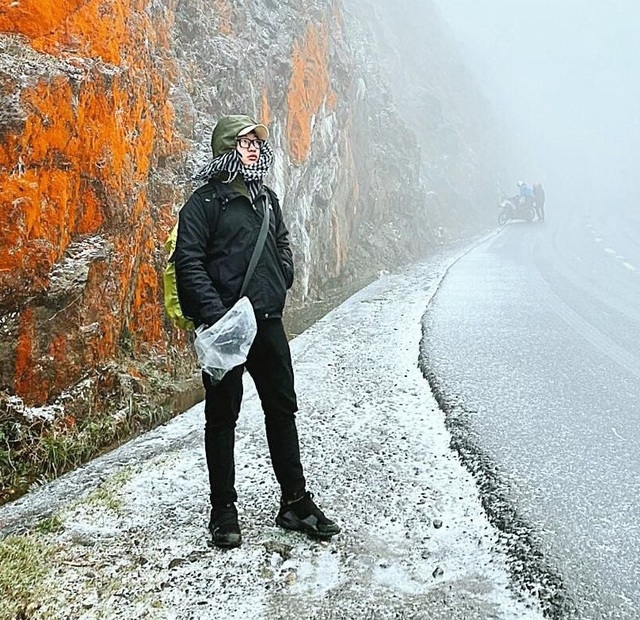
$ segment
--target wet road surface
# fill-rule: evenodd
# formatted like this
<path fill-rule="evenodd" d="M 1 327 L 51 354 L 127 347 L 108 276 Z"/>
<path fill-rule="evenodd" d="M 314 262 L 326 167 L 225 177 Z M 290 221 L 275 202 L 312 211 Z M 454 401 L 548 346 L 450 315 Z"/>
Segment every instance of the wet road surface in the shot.
<path fill-rule="evenodd" d="M 521 577 L 532 582 L 547 579 L 561 586 L 562 594 L 554 596 L 549 608 L 555 617 L 634 620 L 640 617 L 640 326 L 640 226 L 636 216 L 595 211 L 555 213 L 544 223 L 513 222 L 468 252 L 450 268 L 425 316 L 423 350 L 433 387 L 447 414 L 467 466 L 476 473 L 490 513 L 496 522 L 506 510 L 514 536 L 529 539 L 520 549 Z"/>

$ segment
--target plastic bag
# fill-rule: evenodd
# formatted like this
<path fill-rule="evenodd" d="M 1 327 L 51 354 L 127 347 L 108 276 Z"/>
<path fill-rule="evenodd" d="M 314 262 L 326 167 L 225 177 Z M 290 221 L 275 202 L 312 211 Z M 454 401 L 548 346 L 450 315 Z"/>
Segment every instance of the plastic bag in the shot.
<path fill-rule="evenodd" d="M 247 297 L 242 297 L 222 318 L 208 328 L 199 327 L 196 331 L 195 346 L 198 361 L 203 371 L 209 374 L 215 382 L 220 381 L 226 372 L 246 361 L 248 353 L 257 332 L 257 327 L 254 310 L 251 303 Z"/>

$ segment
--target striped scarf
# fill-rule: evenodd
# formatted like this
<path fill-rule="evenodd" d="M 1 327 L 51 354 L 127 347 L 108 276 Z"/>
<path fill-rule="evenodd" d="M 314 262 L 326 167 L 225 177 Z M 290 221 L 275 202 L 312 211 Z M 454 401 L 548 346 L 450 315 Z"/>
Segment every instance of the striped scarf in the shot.
<path fill-rule="evenodd" d="M 257 163 L 248 166 L 244 166 L 237 150 L 228 151 L 216 157 L 201 169 L 194 178 L 199 181 L 206 182 L 212 178 L 226 172 L 227 178 L 222 181 L 230 184 L 238 174 L 242 176 L 250 194 L 253 203 L 262 188 L 264 177 L 270 168 L 274 158 L 274 153 L 268 142 L 264 142 Z"/>

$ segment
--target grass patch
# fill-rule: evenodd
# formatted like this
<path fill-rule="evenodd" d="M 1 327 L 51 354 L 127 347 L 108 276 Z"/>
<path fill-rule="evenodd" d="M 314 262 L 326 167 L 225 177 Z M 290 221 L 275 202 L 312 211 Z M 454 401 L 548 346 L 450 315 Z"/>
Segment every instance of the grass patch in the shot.
<path fill-rule="evenodd" d="M 104 482 L 96 489 L 87 495 L 80 503 L 105 508 L 117 514 L 121 514 L 123 503 L 118 494 L 119 490 L 132 478 L 134 471 L 130 468 L 126 468 L 116 474 Z"/>
<path fill-rule="evenodd" d="M 40 521 L 35 527 L 35 531 L 40 534 L 46 534 L 55 533 L 60 531 L 64 529 L 63 520 L 56 514 L 55 514 Z"/>
<path fill-rule="evenodd" d="M 14 415 L 9 419 L 0 420 L 0 505 L 18 497 L 25 492 L 34 481 L 49 481 L 66 472 L 70 471 L 123 442 L 170 419 L 173 414 L 157 406 L 139 407 L 131 402 L 130 406 L 114 415 L 104 415 L 77 421 L 64 416 L 51 422 L 41 420 L 29 421 Z"/>
<path fill-rule="evenodd" d="M 51 618 L 69 617 L 65 605 L 76 604 L 76 597 L 98 592 L 99 598 L 109 596 L 125 590 L 128 567 L 122 566 L 120 574 L 101 576 L 99 570 L 91 583 L 81 581 L 70 589 L 58 589 L 60 583 L 69 578 L 62 573 L 68 569 L 63 565 L 92 567 L 92 561 L 85 558 L 78 559 L 73 552 L 73 544 L 60 547 L 55 535 L 65 528 L 64 518 L 67 512 L 79 506 L 86 506 L 100 511 L 109 510 L 118 513 L 122 510 L 123 503 L 119 496 L 119 491 L 143 466 L 135 465 L 119 471 L 105 480 L 102 484 L 83 498 L 66 507 L 62 513 L 55 513 L 39 521 L 30 531 L 0 540 L 0 620 L 27 620 L 34 617 Z M 105 617 L 97 606 L 91 611 L 99 618 Z M 65 556 L 72 561 L 65 563 Z"/>
<path fill-rule="evenodd" d="M 38 592 L 39 584 L 49 571 L 49 559 L 52 549 L 32 535 L 12 536 L 0 541 L 0 620 L 13 620 L 30 617 L 32 611 L 37 609 L 39 599 Z"/>

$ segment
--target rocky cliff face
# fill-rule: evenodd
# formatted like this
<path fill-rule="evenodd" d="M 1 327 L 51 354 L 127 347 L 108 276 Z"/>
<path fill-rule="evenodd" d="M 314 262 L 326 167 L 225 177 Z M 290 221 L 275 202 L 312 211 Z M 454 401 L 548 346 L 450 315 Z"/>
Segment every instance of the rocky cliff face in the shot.
<path fill-rule="evenodd" d="M 0 391 L 0 424 L 49 411 L 48 424 L 63 424 L 66 433 L 91 417 L 132 410 L 132 402 L 147 407 L 173 392 L 173 383 L 194 373 L 189 338 L 166 322 L 161 303 L 162 244 L 180 206 L 195 186 L 190 178 L 207 159 L 211 129 L 221 114 L 249 112 L 269 124 L 277 157 L 268 182 L 279 192 L 292 237 L 297 275 L 289 306 L 294 315 L 338 286 L 355 286 L 377 272 L 428 252 L 447 228 L 453 236 L 483 224 L 477 210 L 464 218 L 454 187 L 465 184 L 476 193 L 487 178 L 485 113 L 460 115 L 473 97 L 471 83 L 458 76 L 452 89 L 445 60 L 454 52 L 450 43 L 435 36 L 421 41 L 419 56 L 402 61 L 403 48 L 393 41 L 403 27 L 361 0 L 233 0 L 20 0 L 0 7 Z M 431 14 L 428 32 L 440 33 L 436 18 Z M 406 98 L 405 82 L 418 97 Z"/>
<path fill-rule="evenodd" d="M 492 211 L 497 192 L 496 182 L 504 176 L 501 141 L 504 137 L 481 90 L 465 64 L 456 42 L 442 23 L 434 5 L 420 0 L 397 0 L 393 2 L 375 2 L 367 4 L 351 0 L 359 21 L 367 24 L 373 46 L 380 61 L 381 71 L 393 95 L 394 105 L 410 128 L 418 147 L 413 151 L 419 159 L 420 182 L 427 195 L 425 204 L 429 215 L 429 228 L 436 222 L 447 236 L 472 233 L 482 223 L 490 223 L 495 215 Z"/>

